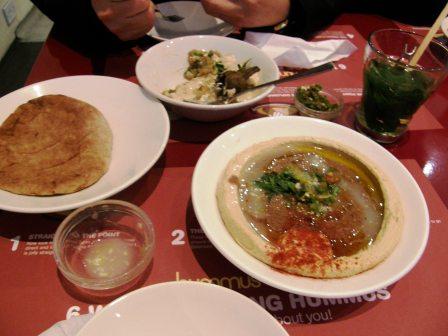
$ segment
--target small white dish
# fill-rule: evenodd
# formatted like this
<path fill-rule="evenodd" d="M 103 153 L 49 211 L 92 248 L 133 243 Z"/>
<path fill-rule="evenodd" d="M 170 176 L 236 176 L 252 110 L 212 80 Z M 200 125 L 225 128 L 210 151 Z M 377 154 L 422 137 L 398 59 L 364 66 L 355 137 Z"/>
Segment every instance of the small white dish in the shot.
<path fill-rule="evenodd" d="M 173 22 L 163 19 L 161 15 L 157 13 L 155 19 L 153 28 L 148 33 L 149 36 L 159 40 L 165 40 L 183 36 L 200 34 L 203 35 L 213 35 L 226 36 L 232 33 L 234 29 L 233 26 L 219 19 L 209 15 L 205 12 L 200 2 L 194 1 L 172 1 L 158 4 L 157 6 L 164 15 L 177 15 L 183 17 L 184 19 L 177 22 Z"/>
<path fill-rule="evenodd" d="M 394 156 L 381 146 L 363 135 L 343 126 L 330 122 L 313 118 L 294 116 L 284 116 L 284 117 L 256 119 L 236 126 L 217 137 L 205 150 L 197 163 L 192 179 L 192 200 L 195 212 L 202 229 L 213 244 L 229 261 L 249 275 L 270 286 L 289 292 L 311 297 L 328 298 L 346 298 L 370 293 L 395 283 L 412 269 L 420 258 L 425 248 L 429 233 L 429 219 L 428 210 L 422 192 L 410 173 Z M 368 153 L 369 157 L 377 166 L 393 182 L 404 207 L 405 221 L 401 240 L 392 253 L 387 259 L 372 269 L 351 277 L 339 279 L 316 279 L 297 276 L 278 271 L 253 257 L 238 245 L 227 230 L 221 218 L 216 199 L 216 189 L 224 169 L 234 156 L 254 144 L 277 137 L 287 137 L 289 136 L 317 137 L 353 148 L 355 152 Z"/>
<path fill-rule="evenodd" d="M 65 211 L 77 208 L 92 202 L 104 199 L 119 192 L 136 181 L 148 171 L 156 162 L 164 150 L 169 136 L 170 124 L 166 110 L 157 100 L 145 94 L 143 90 L 137 85 L 128 81 L 111 77 L 95 76 L 75 76 L 54 79 L 34 84 L 20 89 L 0 98 L 0 125 L 20 105 L 34 98 L 49 94 L 61 94 L 85 101 L 98 109 L 106 119 L 112 131 L 113 137 L 113 145 L 111 161 L 108 171 L 96 183 L 85 189 L 71 194 L 44 197 L 19 195 L 0 190 L 0 209 L 16 212 L 31 213 L 45 213 Z"/>
<path fill-rule="evenodd" d="M 162 283 L 139 289 L 116 300 L 96 314 L 83 328 L 77 335 L 82 336 L 95 336 L 99 335 L 118 336 L 126 335 L 141 336 L 155 335 L 174 336 L 197 336 L 202 335 L 225 336 L 257 336 L 261 335 L 284 336 L 288 335 L 276 319 L 252 300 L 232 290 L 215 285 L 198 282 L 182 282 Z"/>
<path fill-rule="evenodd" d="M 260 67 L 260 83 L 271 81 L 279 78 L 279 71 L 276 63 L 257 47 L 242 41 L 225 37 L 200 35 L 182 37 L 162 42 L 152 47 L 143 53 L 136 64 L 136 75 L 141 85 L 151 94 L 166 104 L 169 109 L 180 115 L 194 120 L 211 122 L 230 118 L 243 112 L 267 96 L 275 86 L 267 87 L 259 90 L 258 94 L 252 98 L 238 103 L 223 105 L 203 105 L 175 100 L 162 94 L 162 92 L 186 81 L 183 75 L 188 66 L 188 52 L 194 49 L 218 51 L 224 55 L 234 55 L 238 63 L 243 63 L 250 59 L 250 64 Z"/>

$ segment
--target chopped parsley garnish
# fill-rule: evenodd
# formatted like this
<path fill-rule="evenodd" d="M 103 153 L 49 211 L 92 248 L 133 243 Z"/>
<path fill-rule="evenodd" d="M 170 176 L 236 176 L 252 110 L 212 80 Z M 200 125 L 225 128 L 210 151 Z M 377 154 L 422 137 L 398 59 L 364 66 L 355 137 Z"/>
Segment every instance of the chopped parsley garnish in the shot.
<path fill-rule="evenodd" d="M 297 181 L 291 173 L 287 171 L 280 173 L 272 172 L 266 173 L 254 182 L 256 186 L 264 190 L 264 191 L 268 196 L 272 196 L 278 194 L 284 194 L 295 195 L 298 191 L 295 185 L 296 185 Z"/>
<path fill-rule="evenodd" d="M 291 196 L 299 203 L 306 204 L 313 213 L 320 214 L 327 212 L 327 207 L 335 202 L 336 198 L 340 191 L 339 186 L 335 183 L 329 183 L 326 179 L 324 175 L 317 173 L 312 173 L 301 170 L 295 166 L 288 166 L 284 171 L 279 173 L 275 172 L 269 172 L 265 173 L 258 179 L 254 181 L 255 186 L 261 188 L 269 198 L 275 195 L 286 195 Z"/>

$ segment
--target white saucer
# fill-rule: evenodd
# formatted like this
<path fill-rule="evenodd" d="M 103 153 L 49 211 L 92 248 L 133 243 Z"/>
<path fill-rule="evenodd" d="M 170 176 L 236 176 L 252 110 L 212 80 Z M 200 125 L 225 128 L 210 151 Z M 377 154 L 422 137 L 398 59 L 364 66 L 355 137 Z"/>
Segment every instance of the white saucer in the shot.
<path fill-rule="evenodd" d="M 181 21 L 177 22 L 171 22 L 163 19 L 160 14 L 156 14 L 154 27 L 146 34 L 158 40 L 166 40 L 178 37 L 193 35 L 211 35 L 226 36 L 232 33 L 235 30 L 233 26 L 217 18 L 208 15 L 204 10 L 200 2 L 192 1 L 172 1 L 163 3 L 157 5 L 160 11 L 165 15 L 177 15 L 185 18 Z"/>

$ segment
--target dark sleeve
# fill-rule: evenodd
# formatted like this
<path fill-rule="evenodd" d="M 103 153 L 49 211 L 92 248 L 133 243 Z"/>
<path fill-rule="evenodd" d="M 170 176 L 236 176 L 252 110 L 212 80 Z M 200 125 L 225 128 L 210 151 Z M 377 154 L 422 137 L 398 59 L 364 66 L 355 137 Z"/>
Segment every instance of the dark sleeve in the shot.
<path fill-rule="evenodd" d="M 110 51 L 125 48 L 133 45 L 133 42 L 123 42 L 117 36 L 107 29 L 97 16 L 91 4 L 91 0 L 32 0 L 33 3 L 47 16 L 54 22 L 53 34 L 58 38 L 78 49 L 88 52 L 103 51 Z"/>
<path fill-rule="evenodd" d="M 392 19 L 405 23 L 414 25 L 431 26 L 443 8 L 447 0 L 426 0 L 424 5 L 414 5 L 408 0 L 308 0 L 291 0 L 290 12 L 289 19 L 291 26 L 287 32 L 289 35 L 293 35 L 307 37 L 331 24 L 341 13 L 359 13 L 380 15 Z"/>
<path fill-rule="evenodd" d="M 317 31 L 322 29 L 333 22 L 341 13 L 341 5 L 340 1 L 334 0 L 290 0 L 290 11 L 288 19 L 289 23 L 285 34 L 298 36 L 306 38 L 310 36 Z"/>

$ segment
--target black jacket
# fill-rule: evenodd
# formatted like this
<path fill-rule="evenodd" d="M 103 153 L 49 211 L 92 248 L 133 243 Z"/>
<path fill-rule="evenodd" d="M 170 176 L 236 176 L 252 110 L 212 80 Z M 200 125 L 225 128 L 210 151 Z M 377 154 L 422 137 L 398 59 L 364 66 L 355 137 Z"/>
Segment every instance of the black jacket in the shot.
<path fill-rule="evenodd" d="M 387 1 L 383 0 L 291 0 L 290 20 L 294 22 L 292 29 L 288 30 L 288 34 L 298 36 L 307 37 L 331 23 L 336 18 L 343 13 L 354 13 L 375 14 L 409 24 L 419 26 L 431 26 L 445 6 L 448 0 L 428 0 L 421 2 L 412 3 L 408 0 L 391 0 Z"/>
<path fill-rule="evenodd" d="M 387 1 L 383 0 L 292 0 L 290 19 L 294 24 L 287 29 L 287 34 L 296 36 L 307 37 L 329 24 L 342 13 L 366 13 L 377 14 L 410 24 L 421 25 L 431 25 L 443 8 L 447 0 L 427 0 L 421 5 L 412 4 L 407 0 L 391 0 Z M 58 38 L 73 45 L 78 49 L 90 51 L 107 51 L 129 47 L 134 45 L 136 41 L 123 42 L 107 29 L 97 17 L 91 5 L 90 0 L 32 0 L 37 7 L 55 23 L 53 34 Z M 153 2 L 165 2 L 163 0 Z"/>

